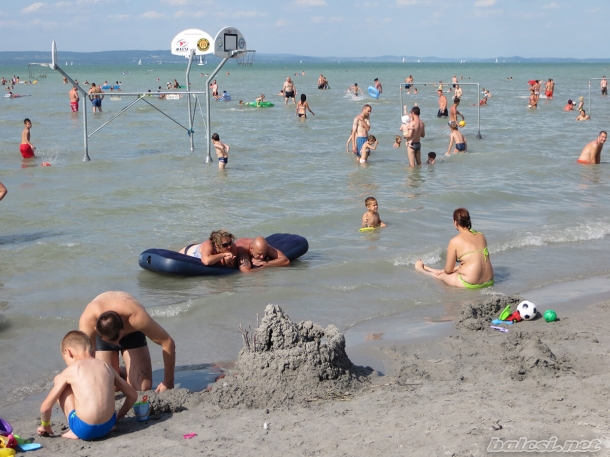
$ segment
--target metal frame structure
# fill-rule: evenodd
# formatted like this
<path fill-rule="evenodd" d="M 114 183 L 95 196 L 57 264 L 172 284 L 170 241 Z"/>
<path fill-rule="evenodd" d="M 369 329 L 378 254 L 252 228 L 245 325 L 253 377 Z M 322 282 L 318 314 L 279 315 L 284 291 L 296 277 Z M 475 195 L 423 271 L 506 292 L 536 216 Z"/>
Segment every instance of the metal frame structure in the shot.
<path fill-rule="evenodd" d="M 480 125 L 480 105 L 478 104 L 479 100 L 480 88 L 480 83 L 474 83 L 458 83 L 460 86 L 465 85 L 473 85 L 477 86 L 477 115 L 478 131 L 476 136 L 478 139 L 482 139 Z M 403 116 L 403 105 L 404 107 L 403 98 L 403 87 L 405 83 L 401 83 L 399 87 L 400 89 L 400 115 Z M 429 83 L 417 83 L 418 86 L 425 86 L 430 85 L 438 88 L 438 83 L 435 82 Z M 411 83 L 412 87 L 415 84 Z"/>
<path fill-rule="evenodd" d="M 600 81 L 604 79 L 605 78 L 589 78 L 588 84 L 589 88 L 588 107 L 588 111 L 589 109 L 588 115 L 591 116 L 591 81 L 595 80 Z"/>
<path fill-rule="evenodd" d="M 196 54 L 194 49 L 191 50 L 188 57 L 189 61 L 187 66 L 185 78 L 187 90 L 182 92 L 163 92 L 164 95 L 173 94 L 187 95 L 187 106 L 189 117 L 188 128 L 184 126 L 157 107 L 145 99 L 146 96 L 159 96 L 158 92 L 114 92 L 111 94 L 103 93 L 107 95 L 133 96 L 137 97 L 134 101 L 130 103 L 107 121 L 91 133 L 88 133 L 88 124 L 87 107 L 88 93 L 69 76 L 59 65 L 56 61 L 56 56 L 57 50 L 55 40 L 52 43 L 52 64 L 45 63 L 31 64 L 50 68 L 58 72 L 70 82 L 82 94 L 83 106 L 83 127 L 84 149 L 83 161 L 90 161 L 88 146 L 89 146 L 89 138 L 114 120 L 138 102 L 143 101 L 186 130 L 190 139 L 190 145 L 191 151 L 195 151 L 194 142 L 194 137 L 193 122 L 197 105 L 199 102 L 198 95 L 205 95 L 207 117 L 204 123 L 206 129 L 207 145 L 207 155 L 205 163 L 209 163 L 213 162 L 211 155 L 211 148 L 210 121 L 211 117 L 210 102 L 210 83 L 224 65 L 229 58 L 233 58 L 248 52 L 252 53 L 256 52 L 252 50 L 246 51 L 232 51 L 231 56 L 223 58 L 221 62 L 207 80 L 205 92 L 197 91 L 190 91 L 190 72 L 192 64 Z M 196 97 L 195 108 L 192 107 L 191 99 L 191 95 Z"/>

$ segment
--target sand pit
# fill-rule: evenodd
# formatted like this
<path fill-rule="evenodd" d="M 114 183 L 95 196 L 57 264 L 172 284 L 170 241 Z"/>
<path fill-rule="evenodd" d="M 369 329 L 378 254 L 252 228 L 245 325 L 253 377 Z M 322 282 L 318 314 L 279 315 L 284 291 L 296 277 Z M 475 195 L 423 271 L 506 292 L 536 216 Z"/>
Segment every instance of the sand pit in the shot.
<path fill-rule="evenodd" d="M 69 455 L 99 457 L 107 455 L 158 455 L 160 449 L 186 456 L 223 456 L 264 454 L 270 456 L 299 455 L 429 455 L 484 456 L 513 440 L 550 440 L 562 446 L 569 441 L 598 451 L 578 455 L 610 455 L 610 432 L 607 409 L 610 338 L 605 323 L 610 305 L 605 303 L 560 314 L 560 321 L 548 323 L 541 319 L 510 325 L 507 334 L 489 328 L 490 322 L 509 303 L 516 307 L 521 297 L 486 297 L 477 302 L 463 304 L 455 335 L 419 343 L 380 345 L 379 353 L 392 367 L 392 375 L 381 376 L 369 368 L 355 367 L 346 354 L 344 336 L 332 325 L 325 328 L 310 322 L 293 323 L 279 306 L 268 305 L 262 323 L 249 335 L 232 374 L 218 381 L 210 392 L 193 393 L 182 388 L 150 396 L 152 409 L 150 421 L 140 422 L 129 416 L 106 439 L 86 443 L 55 438 L 36 438 L 45 446 L 43 455 Z M 34 407 L 27 418 L 10 420 L 23 436 L 33 436 L 39 421 Z M 53 428 L 59 432 L 66 421 L 58 410 L 53 411 Z M 185 439 L 183 435 L 197 433 L 193 439 Z"/>
<path fill-rule="evenodd" d="M 264 317 L 252 334 L 243 330 L 244 347 L 240 352 L 233 372 L 215 385 L 210 393 L 211 401 L 223 408 L 242 406 L 258 408 L 287 406 L 316 398 L 332 398 L 360 389 L 371 382 L 370 378 L 376 373 L 369 367 L 360 367 L 353 365 L 346 353 L 344 336 L 333 324 L 325 328 L 310 321 L 294 323 L 279 306 L 270 304 L 266 307 Z"/>

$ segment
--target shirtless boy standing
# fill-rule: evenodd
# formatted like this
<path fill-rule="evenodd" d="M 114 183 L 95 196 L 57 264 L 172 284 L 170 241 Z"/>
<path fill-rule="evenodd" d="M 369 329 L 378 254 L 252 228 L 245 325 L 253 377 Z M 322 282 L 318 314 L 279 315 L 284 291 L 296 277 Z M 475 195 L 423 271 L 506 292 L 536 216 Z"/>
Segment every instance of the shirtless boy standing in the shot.
<path fill-rule="evenodd" d="M 409 124 L 407 132 L 408 137 L 407 146 L 407 151 L 409 163 L 412 168 L 417 165 L 421 165 L 421 138 L 425 138 L 425 125 L 420 119 L 420 109 L 418 106 L 414 106 L 411 110 L 411 121 Z"/>
<path fill-rule="evenodd" d="M 57 401 L 69 423 L 70 430 L 61 436 L 65 438 L 91 440 L 102 437 L 109 433 L 114 426 L 115 422 L 122 419 L 137 400 L 138 393 L 106 363 L 93 357 L 90 339 L 83 331 L 69 331 L 63 339 L 60 348 L 62 357 L 68 367 L 54 379 L 54 386 L 41 406 L 41 426 L 37 429 L 38 434 L 53 434 L 51 423 L 52 408 Z M 115 409 L 115 389 L 125 394 L 125 400 L 117 415 Z"/>
<path fill-rule="evenodd" d="M 587 144 L 583 149 L 580 156 L 577 160 L 577 163 L 584 164 L 599 164 L 601 157 L 601 152 L 604 144 L 607 138 L 607 131 L 601 131 L 597 139 Z"/>
<path fill-rule="evenodd" d="M 378 204 L 377 200 L 373 197 L 369 197 L 365 199 L 365 205 L 367 210 L 362 217 L 362 228 L 373 227 L 386 227 L 386 224 L 381 221 L 378 211 Z"/>
<path fill-rule="evenodd" d="M 216 151 L 219 164 L 219 169 L 224 169 L 228 161 L 228 155 L 230 148 L 230 146 L 226 144 L 221 142 L 218 134 L 214 133 L 212 136 L 212 140 Z"/>
<path fill-rule="evenodd" d="M 450 142 L 447 151 L 445 155 L 450 157 L 451 153 L 451 148 L 455 142 L 455 148 L 453 152 L 454 154 L 459 153 L 463 153 L 467 152 L 467 143 L 465 138 L 461 132 L 459 132 L 458 125 L 455 123 L 451 123 L 450 126 L 451 131 Z"/>
<path fill-rule="evenodd" d="M 29 118 L 23 120 L 25 127 L 22 133 L 20 148 L 20 151 L 24 159 L 25 158 L 30 158 L 35 157 L 34 152 L 36 149 L 34 145 L 30 141 L 30 130 L 32 126 L 32 123 Z"/>
<path fill-rule="evenodd" d="M 448 123 L 450 126 L 453 121 L 457 124 L 457 115 L 461 116 L 462 120 L 465 120 L 464 116 L 458 111 L 458 107 L 460 103 L 460 99 L 458 98 L 454 98 L 454 103 L 451 107 L 449 111 L 449 121 Z"/>

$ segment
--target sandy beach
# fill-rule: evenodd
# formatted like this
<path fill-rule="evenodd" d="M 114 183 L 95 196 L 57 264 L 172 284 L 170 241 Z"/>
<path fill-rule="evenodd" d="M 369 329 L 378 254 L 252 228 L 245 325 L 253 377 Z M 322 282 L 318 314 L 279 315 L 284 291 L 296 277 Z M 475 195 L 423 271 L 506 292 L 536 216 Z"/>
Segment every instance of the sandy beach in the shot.
<path fill-rule="evenodd" d="M 107 438 L 93 442 L 74 441 L 53 437 L 36 438 L 44 447 L 37 455 L 119 456 L 198 455 L 220 456 L 245 455 L 335 455 L 339 456 L 438 455 L 461 456 L 488 455 L 502 451 L 553 449 L 587 455 L 610 455 L 607 402 L 610 389 L 607 380 L 609 335 L 605 328 L 610 302 L 591 292 L 575 300 L 564 291 L 566 284 L 557 284 L 525 296 L 537 300 L 539 310 L 556 309 L 560 320 L 549 324 L 541 318 L 508 326 L 507 334 L 489 328 L 489 323 L 507 303 L 515 306 L 523 297 L 494 295 L 475 303 L 464 302 L 451 334 L 431 340 L 389 345 L 382 340 L 367 349 L 389 370 L 382 375 L 372 367 L 353 366 L 345 354 L 345 338 L 333 325 L 323 328 L 312 322 L 293 323 L 280 307 L 270 305 L 254 334 L 258 350 L 242 349 L 233 371 L 202 393 L 179 388 L 159 395 L 149 392 L 153 414 L 146 423 L 127 416 Z M 38 421 L 36 402 L 27 401 L 3 411 L 19 418 L 7 417 L 22 436 L 34 436 Z M 53 415 L 53 429 L 58 434 L 67 422 L 56 409 Z M 572 291 L 592 285 L 585 282 L 567 286 Z M 189 433 L 198 434 L 189 440 L 182 437 Z"/>

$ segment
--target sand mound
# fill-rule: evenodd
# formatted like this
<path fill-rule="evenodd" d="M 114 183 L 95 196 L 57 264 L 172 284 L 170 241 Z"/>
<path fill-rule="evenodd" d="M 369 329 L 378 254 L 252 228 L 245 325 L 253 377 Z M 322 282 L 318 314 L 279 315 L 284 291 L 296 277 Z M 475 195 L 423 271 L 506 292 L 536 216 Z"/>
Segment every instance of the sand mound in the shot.
<path fill-rule="evenodd" d="M 477 331 L 481 330 L 488 329 L 492 320 L 497 318 L 507 305 L 511 305 L 511 309 L 515 311 L 517 306 L 524 298 L 517 296 L 493 296 L 482 302 L 476 303 L 468 303 L 463 306 L 461 313 L 456 323 L 456 328 L 463 330 Z"/>
<path fill-rule="evenodd" d="M 194 406 L 200 402 L 198 395 L 187 389 L 178 388 L 159 393 L 152 391 L 145 391 L 139 392 L 138 401 L 142 401 L 142 397 L 146 395 L 150 404 L 150 410 L 149 412 L 151 416 L 166 413 L 174 413 L 184 411 Z M 122 405 L 123 399 L 122 394 L 120 399 L 116 401 L 117 409 Z M 136 417 L 132 408 L 127 415 L 129 417 Z"/>
<path fill-rule="evenodd" d="M 333 324 L 325 328 L 309 321 L 294 324 L 278 305 L 271 305 L 266 306 L 264 318 L 251 336 L 243 331 L 244 347 L 240 352 L 233 372 L 215 384 L 210 393 L 212 402 L 224 408 L 239 406 L 254 407 L 258 408 L 287 406 L 313 398 L 330 398 L 362 387 L 370 382 L 370 376 L 374 373 L 374 369 L 354 366 L 345 352 L 345 337 Z"/>

